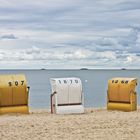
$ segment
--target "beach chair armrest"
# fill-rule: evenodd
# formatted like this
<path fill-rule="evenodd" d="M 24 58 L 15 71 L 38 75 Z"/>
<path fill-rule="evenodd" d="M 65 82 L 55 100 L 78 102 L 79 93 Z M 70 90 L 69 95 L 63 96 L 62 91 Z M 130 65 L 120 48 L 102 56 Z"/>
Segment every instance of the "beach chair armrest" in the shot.
<path fill-rule="evenodd" d="M 51 113 L 53 113 L 53 97 L 54 99 L 54 103 L 56 107 L 57 105 L 57 100 L 56 96 L 57 92 L 53 92 L 50 96 L 51 109 Z"/>
<path fill-rule="evenodd" d="M 29 95 L 30 87 L 30 86 L 27 86 L 27 92 Z"/>

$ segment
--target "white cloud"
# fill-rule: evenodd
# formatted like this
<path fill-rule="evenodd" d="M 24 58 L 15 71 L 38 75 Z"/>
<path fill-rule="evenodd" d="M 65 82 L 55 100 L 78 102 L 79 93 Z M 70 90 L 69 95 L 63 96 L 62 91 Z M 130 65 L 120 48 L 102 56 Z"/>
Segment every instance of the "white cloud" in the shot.
<path fill-rule="evenodd" d="M 99 67 L 100 68 L 107 68 L 116 67 L 119 63 L 119 67 L 124 67 L 124 66 L 128 67 L 137 63 L 140 62 L 140 57 L 133 54 L 130 54 L 126 52 L 123 53 L 128 57 L 120 57 L 120 55 L 115 52 L 109 51 L 99 52 L 86 49 L 77 48 L 77 49 L 70 47 L 72 48 L 63 49 L 63 47 L 54 49 L 56 50 L 49 48 L 39 48 L 35 46 L 31 47 L 33 48 L 27 49 L 22 49 L 18 50 L 18 51 L 14 49 L 10 50 L 5 50 L 1 49 L 0 52 L 0 65 L 4 68 L 11 68 L 9 67 L 15 68 L 19 68 L 17 67 L 24 68 L 39 68 L 43 67 L 50 68 L 59 68 L 59 66 L 62 68 L 79 68 L 84 67 L 95 68 Z"/>
<path fill-rule="evenodd" d="M 131 56 L 128 56 L 127 59 L 126 63 L 132 63 L 132 59 L 133 60 Z"/>

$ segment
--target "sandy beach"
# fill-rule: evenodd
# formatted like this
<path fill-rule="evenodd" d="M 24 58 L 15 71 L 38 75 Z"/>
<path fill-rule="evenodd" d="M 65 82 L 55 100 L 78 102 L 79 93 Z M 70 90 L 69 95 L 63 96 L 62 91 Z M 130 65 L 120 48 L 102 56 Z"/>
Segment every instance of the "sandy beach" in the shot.
<path fill-rule="evenodd" d="M 135 140 L 140 138 L 140 109 L 136 110 L 138 111 L 130 112 L 112 111 L 108 111 L 105 109 L 86 109 L 86 110 L 85 114 L 75 115 L 60 115 L 50 114 L 50 110 L 34 110 L 30 111 L 30 115 L 13 114 L 3 115 L 0 116 L 0 140 L 30 140 L 28 139 L 37 140 L 54 140 L 58 139 L 72 140 L 76 139 L 77 140 L 85 139 L 110 140 L 114 139 L 123 140 L 127 139 L 128 140 Z"/>

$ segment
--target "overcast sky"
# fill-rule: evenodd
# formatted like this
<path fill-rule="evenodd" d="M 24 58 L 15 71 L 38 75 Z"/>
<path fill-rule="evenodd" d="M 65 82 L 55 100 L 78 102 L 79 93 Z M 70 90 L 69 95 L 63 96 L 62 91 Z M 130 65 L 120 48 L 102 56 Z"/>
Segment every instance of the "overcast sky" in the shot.
<path fill-rule="evenodd" d="M 140 0 L 76 0 L 4 0 L 0 0 L 0 68 L 79 68 L 83 67 L 92 68 L 140 68 Z"/>

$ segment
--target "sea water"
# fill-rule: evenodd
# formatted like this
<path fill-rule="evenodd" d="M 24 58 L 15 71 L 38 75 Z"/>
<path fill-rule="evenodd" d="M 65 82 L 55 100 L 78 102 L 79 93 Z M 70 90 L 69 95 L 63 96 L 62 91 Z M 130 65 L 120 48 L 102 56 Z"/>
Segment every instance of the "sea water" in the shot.
<path fill-rule="evenodd" d="M 49 108 L 50 104 L 50 99 L 51 89 L 50 82 L 50 78 L 54 78 L 71 77 L 78 77 L 82 80 L 84 96 L 85 104 L 86 107 L 102 107 L 106 106 L 106 102 L 107 86 L 108 79 L 115 77 L 131 77 L 138 78 L 138 85 L 136 89 L 137 91 L 138 99 L 138 103 L 140 106 L 140 70 L 0 70 L 0 74 L 25 74 L 26 76 L 27 82 L 30 87 L 29 100 L 29 106 L 32 108 Z"/>

